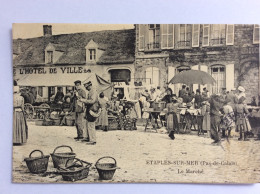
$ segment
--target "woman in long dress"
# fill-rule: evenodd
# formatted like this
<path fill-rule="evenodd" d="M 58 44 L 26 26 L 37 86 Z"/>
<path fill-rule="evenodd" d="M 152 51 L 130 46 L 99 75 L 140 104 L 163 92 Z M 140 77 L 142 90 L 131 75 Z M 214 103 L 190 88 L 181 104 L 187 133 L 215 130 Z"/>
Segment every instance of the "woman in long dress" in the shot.
<path fill-rule="evenodd" d="M 167 129 L 169 133 L 169 136 L 173 141 L 175 138 L 174 134 L 176 130 L 179 132 L 179 125 L 177 117 L 177 110 L 179 106 L 179 103 L 178 103 L 176 98 L 174 97 L 173 96 L 172 102 L 168 103 L 167 106 L 168 111 L 167 118 Z"/>
<path fill-rule="evenodd" d="M 25 117 L 23 110 L 24 110 L 24 98 L 20 95 L 19 90 L 19 86 L 14 86 L 14 91 L 13 106 L 14 110 L 13 111 L 13 144 L 22 144 L 27 142 L 28 136 L 28 129 Z"/>
<path fill-rule="evenodd" d="M 99 96 L 99 100 L 98 100 L 101 107 L 101 113 L 96 122 L 97 127 L 99 127 L 104 131 L 108 131 L 108 110 L 107 112 L 108 105 L 108 101 L 105 97 L 103 92 L 101 92 Z"/>

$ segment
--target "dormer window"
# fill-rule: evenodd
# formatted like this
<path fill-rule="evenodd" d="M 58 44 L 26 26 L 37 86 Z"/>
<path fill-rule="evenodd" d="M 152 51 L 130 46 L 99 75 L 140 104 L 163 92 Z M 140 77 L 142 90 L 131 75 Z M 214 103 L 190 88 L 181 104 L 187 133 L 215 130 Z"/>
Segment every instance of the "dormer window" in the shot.
<path fill-rule="evenodd" d="M 91 61 L 95 61 L 96 59 L 96 49 L 89 49 L 89 60 Z"/>
<path fill-rule="evenodd" d="M 48 64 L 52 64 L 53 62 L 53 51 L 47 51 L 47 62 Z"/>

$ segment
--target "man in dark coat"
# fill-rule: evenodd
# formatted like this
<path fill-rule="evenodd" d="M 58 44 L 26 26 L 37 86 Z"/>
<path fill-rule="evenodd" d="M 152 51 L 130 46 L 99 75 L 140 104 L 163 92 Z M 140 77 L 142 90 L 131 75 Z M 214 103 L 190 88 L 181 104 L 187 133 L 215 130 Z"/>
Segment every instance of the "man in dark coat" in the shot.
<path fill-rule="evenodd" d="M 195 102 L 196 108 L 200 108 L 202 104 L 201 104 L 203 100 L 199 89 L 196 90 L 195 98 Z"/>
<path fill-rule="evenodd" d="M 58 90 L 55 96 L 54 101 L 57 103 L 61 103 L 63 101 L 64 95 L 63 90 L 62 92 L 62 87 L 58 87 Z"/>
<path fill-rule="evenodd" d="M 182 85 L 182 88 L 179 92 L 179 97 L 183 98 L 184 94 L 185 96 L 186 90 L 186 86 L 184 85 Z"/>
<path fill-rule="evenodd" d="M 211 132 L 211 138 L 215 141 L 212 143 L 218 143 L 220 142 L 219 127 L 221 120 L 220 115 L 221 117 L 221 113 L 220 110 L 223 106 L 224 102 L 223 98 L 222 100 L 220 96 L 221 95 L 213 94 L 210 99 L 209 101 L 210 103 L 210 114 Z"/>

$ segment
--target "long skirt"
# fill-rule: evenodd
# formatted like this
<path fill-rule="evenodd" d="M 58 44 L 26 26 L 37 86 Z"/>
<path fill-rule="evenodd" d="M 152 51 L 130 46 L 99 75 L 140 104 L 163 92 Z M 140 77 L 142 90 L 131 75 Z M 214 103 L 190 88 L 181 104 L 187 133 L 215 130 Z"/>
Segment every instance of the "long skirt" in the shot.
<path fill-rule="evenodd" d="M 202 128 L 204 131 L 210 131 L 210 115 L 207 111 L 203 117 Z"/>
<path fill-rule="evenodd" d="M 99 126 L 108 126 L 108 113 L 106 109 L 102 109 L 101 113 L 96 122 L 96 125 Z"/>
<path fill-rule="evenodd" d="M 251 131 L 251 126 L 247 118 L 246 118 L 242 116 L 237 116 L 236 126 L 239 132 L 240 130 L 244 131 L 242 132 Z"/>
<path fill-rule="evenodd" d="M 13 143 L 17 144 L 26 143 L 28 138 L 28 129 L 26 121 L 24 115 L 22 111 L 14 111 L 13 116 Z"/>
<path fill-rule="evenodd" d="M 179 128 L 178 119 L 176 113 L 170 113 L 167 118 L 167 129 L 170 133 L 170 131 L 174 131 L 177 130 L 178 132 Z"/>
<path fill-rule="evenodd" d="M 210 134 L 212 139 L 216 141 L 214 142 L 216 142 L 220 141 L 219 128 L 220 123 L 221 121 L 220 116 L 216 115 L 211 115 L 210 118 L 211 127 Z"/>

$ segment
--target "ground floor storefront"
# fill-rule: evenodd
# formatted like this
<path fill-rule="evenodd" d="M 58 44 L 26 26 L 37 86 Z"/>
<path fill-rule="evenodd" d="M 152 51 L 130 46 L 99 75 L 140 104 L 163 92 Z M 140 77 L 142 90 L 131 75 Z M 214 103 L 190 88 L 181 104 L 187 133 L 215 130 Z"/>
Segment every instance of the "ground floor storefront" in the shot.
<path fill-rule="evenodd" d="M 40 149 L 46 155 L 52 153 L 57 146 L 64 145 L 68 145 L 72 147 L 74 152 L 78 158 L 93 163 L 88 177 L 80 182 L 100 182 L 97 171 L 93 168 L 97 160 L 102 157 L 108 155 L 115 158 L 120 169 L 117 169 L 113 178 L 110 182 L 199 182 L 210 183 L 223 182 L 230 183 L 247 182 L 260 179 L 260 154 L 259 150 L 260 142 L 253 139 L 249 141 L 237 141 L 238 134 L 234 133 L 229 141 L 223 140 L 219 146 L 211 145 L 212 140 L 206 135 L 200 136 L 189 134 L 176 134 L 176 138 L 174 141 L 169 138 L 167 134 L 151 132 L 144 132 L 144 125 L 138 125 L 137 130 L 131 131 L 126 131 L 116 130 L 105 132 L 97 130 L 97 145 L 85 145 L 87 143 L 77 142 L 73 139 L 76 135 L 76 128 L 73 126 L 37 126 L 32 122 L 28 122 L 29 132 L 29 137 L 27 143 L 23 145 L 13 147 L 13 181 L 23 183 L 35 182 L 40 183 L 59 183 L 63 182 L 61 175 L 57 174 L 50 158 L 48 169 L 46 173 L 37 175 L 29 173 L 23 158 L 28 157 L 31 151 L 35 149 Z"/>

